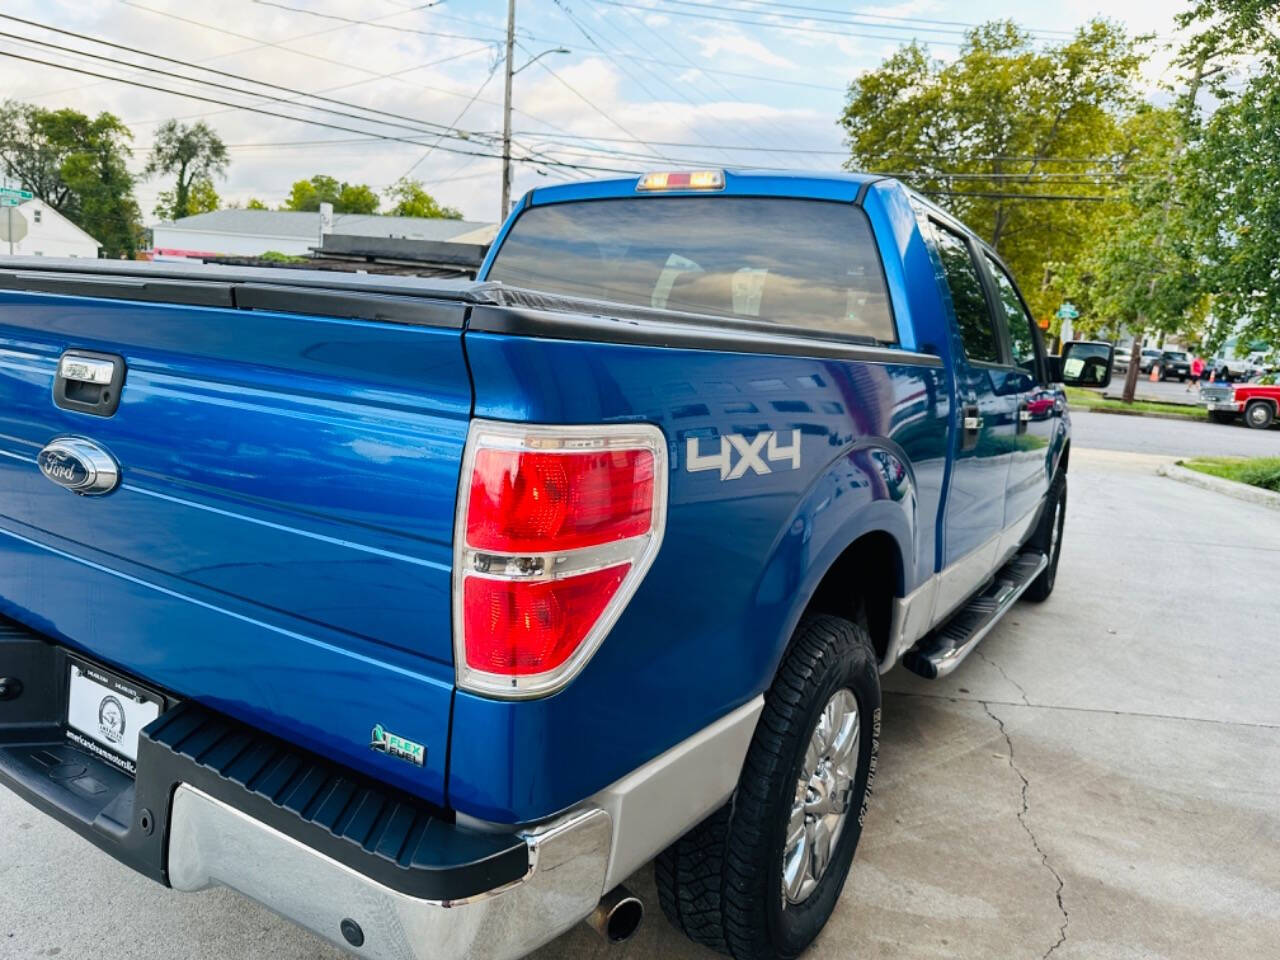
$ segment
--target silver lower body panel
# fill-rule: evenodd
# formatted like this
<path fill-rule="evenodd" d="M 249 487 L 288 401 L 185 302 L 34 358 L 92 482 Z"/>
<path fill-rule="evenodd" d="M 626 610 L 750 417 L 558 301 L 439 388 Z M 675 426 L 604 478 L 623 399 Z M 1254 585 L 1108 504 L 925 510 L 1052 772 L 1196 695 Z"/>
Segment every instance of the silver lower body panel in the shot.
<path fill-rule="evenodd" d="M 611 816 L 597 807 L 575 812 L 523 834 L 529 848 L 531 869 L 522 880 L 464 901 L 432 901 L 416 899 L 386 887 L 184 783 L 174 793 L 168 857 L 169 882 L 177 890 L 192 892 L 218 885 L 230 887 L 340 947 L 352 949 L 341 933 L 344 919 L 357 922 L 364 938 L 357 955 L 375 960 L 502 960 L 524 956 L 587 917 L 603 895 L 613 835 Z"/>

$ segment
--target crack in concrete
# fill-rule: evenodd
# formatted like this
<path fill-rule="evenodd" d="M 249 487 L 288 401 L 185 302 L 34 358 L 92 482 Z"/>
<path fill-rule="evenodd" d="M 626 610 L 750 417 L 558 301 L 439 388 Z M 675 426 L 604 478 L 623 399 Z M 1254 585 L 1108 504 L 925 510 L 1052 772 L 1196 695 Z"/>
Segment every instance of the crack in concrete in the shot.
<path fill-rule="evenodd" d="M 1047 711 L 1064 711 L 1096 715 L 1163 720 L 1178 722 L 1211 724 L 1230 727 L 1270 730 L 1280 730 L 1280 723 L 1245 721 L 1236 721 L 1205 717 L 1183 716 L 1143 711 L 1132 711 L 1057 704 L 1035 703 L 1021 703 L 990 698 L 985 701 L 981 698 L 954 694 L 933 694 L 914 691 L 890 690 L 883 691 L 885 696 L 969 703 L 990 703 L 1003 706 L 1024 707 Z"/>
<path fill-rule="evenodd" d="M 1007 673 L 1005 669 L 998 663 L 986 655 L 980 647 L 973 652 L 979 657 L 997 670 L 1009 684 L 1016 688 L 1025 706 L 1033 706 L 1027 696 L 1025 689 Z"/>
<path fill-rule="evenodd" d="M 1069 922 L 1069 913 L 1065 905 L 1063 896 L 1064 882 L 1062 877 L 1050 862 L 1037 837 L 1027 820 L 1029 809 L 1029 780 L 1016 764 L 1012 740 L 1003 721 L 991 710 L 987 701 L 979 701 L 990 719 L 995 722 L 1008 747 L 1008 765 L 1019 778 L 1021 782 L 1021 808 L 1017 815 L 1018 822 L 1031 841 L 1035 850 L 1040 856 L 1042 865 L 1053 876 L 1057 885 L 1055 895 L 1058 908 L 1063 918 L 1059 931 L 1059 938 L 1042 956 L 1041 960 L 1046 960 L 1060 947 L 1066 942 Z"/>

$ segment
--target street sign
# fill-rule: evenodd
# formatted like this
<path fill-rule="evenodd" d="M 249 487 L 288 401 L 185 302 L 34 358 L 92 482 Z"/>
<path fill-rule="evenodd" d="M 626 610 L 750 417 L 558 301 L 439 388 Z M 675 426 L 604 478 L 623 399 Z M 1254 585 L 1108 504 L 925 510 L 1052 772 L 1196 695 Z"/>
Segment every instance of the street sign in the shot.
<path fill-rule="evenodd" d="M 28 223 L 22 213 L 11 208 L 0 218 L 0 242 L 6 241 L 10 243 L 9 253 L 13 253 L 12 244 L 21 241 L 28 234 Z"/>
<path fill-rule="evenodd" d="M 14 207 L 18 206 L 23 202 L 20 198 L 12 196 L 6 196 L 0 195 L 0 207 Z"/>
<path fill-rule="evenodd" d="M 19 203 L 33 199 L 33 195 L 31 191 L 19 188 L 7 186 L 0 186 L 0 198 L 6 201 L 13 200 Z M 4 205 L 11 205 L 8 202 Z"/>
<path fill-rule="evenodd" d="M 1077 319 L 1080 315 L 1078 310 L 1072 302 L 1067 301 L 1061 305 L 1056 314 L 1059 319 L 1072 320 Z"/>

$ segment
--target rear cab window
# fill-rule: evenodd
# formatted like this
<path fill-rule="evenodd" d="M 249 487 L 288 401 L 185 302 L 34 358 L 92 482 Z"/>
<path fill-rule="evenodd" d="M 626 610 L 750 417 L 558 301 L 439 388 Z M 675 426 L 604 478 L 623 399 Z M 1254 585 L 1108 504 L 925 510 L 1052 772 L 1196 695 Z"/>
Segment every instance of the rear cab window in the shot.
<path fill-rule="evenodd" d="M 527 208 L 514 224 L 492 263 L 487 280 L 547 293 L 664 310 L 774 323 L 796 332 L 863 338 L 889 345 L 898 342 L 884 275 L 870 224 L 861 209 L 846 203 L 785 198 L 680 196 L 623 198 L 559 203 Z"/>

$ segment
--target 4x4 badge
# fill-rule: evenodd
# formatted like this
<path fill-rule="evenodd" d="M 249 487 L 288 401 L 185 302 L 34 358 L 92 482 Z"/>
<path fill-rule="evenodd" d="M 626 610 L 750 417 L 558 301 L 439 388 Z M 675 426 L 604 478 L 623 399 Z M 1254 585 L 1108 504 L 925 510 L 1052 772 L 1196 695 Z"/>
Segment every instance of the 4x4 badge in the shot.
<path fill-rule="evenodd" d="M 791 429 L 789 441 L 785 445 L 779 442 L 779 435 L 772 431 L 762 431 L 750 439 L 741 434 L 725 434 L 720 436 L 717 451 L 711 455 L 701 453 L 699 437 L 689 436 L 686 443 L 686 465 L 689 472 L 718 470 L 721 481 L 743 478 L 748 470 L 761 475 L 772 473 L 771 463 L 787 463 L 791 469 L 800 469 L 800 431 Z"/>

